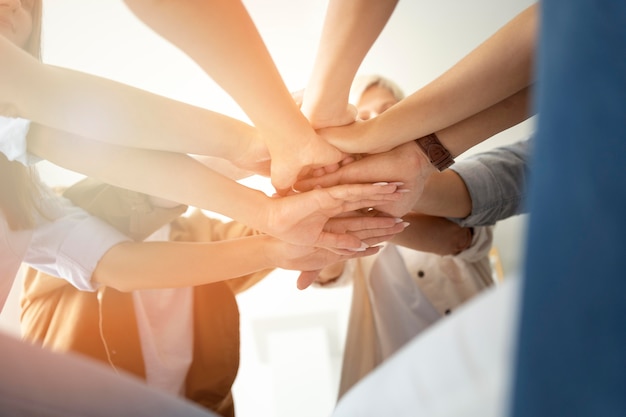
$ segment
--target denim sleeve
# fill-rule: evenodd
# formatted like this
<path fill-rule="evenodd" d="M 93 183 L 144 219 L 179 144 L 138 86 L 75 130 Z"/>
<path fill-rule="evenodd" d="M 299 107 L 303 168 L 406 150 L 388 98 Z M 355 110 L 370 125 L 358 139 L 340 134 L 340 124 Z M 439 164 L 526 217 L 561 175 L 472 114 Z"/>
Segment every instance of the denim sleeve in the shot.
<path fill-rule="evenodd" d="M 457 162 L 449 168 L 453 170 L 462 178 L 466 185 L 472 200 L 472 211 L 469 216 L 463 219 L 450 219 L 465 227 L 493 225 L 498 221 L 518 214 L 527 213 L 525 204 L 529 171 L 528 167 L 532 141 L 532 137 L 510 145 L 496 148 L 467 158 Z"/>

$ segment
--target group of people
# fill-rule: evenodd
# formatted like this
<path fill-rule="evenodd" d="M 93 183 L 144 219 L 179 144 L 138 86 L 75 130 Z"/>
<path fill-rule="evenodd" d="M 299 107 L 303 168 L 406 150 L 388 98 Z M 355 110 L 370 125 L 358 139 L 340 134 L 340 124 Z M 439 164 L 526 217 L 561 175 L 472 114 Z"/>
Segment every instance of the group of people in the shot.
<path fill-rule="evenodd" d="M 231 387 L 238 368 L 238 315 L 235 296 L 277 267 L 299 271 L 298 288 L 352 279 L 354 292 L 347 346 L 368 341 L 358 354 L 344 359 L 340 398 L 333 416 L 401 415 L 622 415 L 626 337 L 618 319 L 624 315 L 622 272 L 626 265 L 611 249 L 621 249 L 626 183 L 619 162 L 626 109 L 626 6 L 608 0 L 542 1 L 527 8 L 437 79 L 407 97 L 389 80 L 379 77 L 355 78 L 358 67 L 395 8 L 397 1 L 330 0 L 311 79 L 298 100 L 287 90 L 242 2 L 124 0 L 140 19 L 195 60 L 244 110 L 251 124 L 98 77 L 40 62 L 42 0 L 0 0 L 0 123 L 1 293 L 2 304 L 22 262 L 30 265 L 23 297 L 25 336 L 45 349 L 1 335 L 3 376 L 0 380 L 0 409 L 12 415 L 235 415 Z M 485 262 L 493 223 L 526 210 L 531 213 L 523 276 L 496 286 Z M 534 138 L 455 162 L 454 158 L 479 142 L 538 113 L 539 121 Z M 36 178 L 31 165 L 39 157 L 90 177 L 57 195 Z M 270 176 L 277 193 L 273 198 L 233 181 L 251 173 Z M 216 212 L 234 219 L 226 224 L 197 214 L 181 216 L 187 205 Z M 68 352 L 80 352 L 107 363 L 117 372 Z M 358 90 L 358 101 L 350 102 L 350 91 Z"/>

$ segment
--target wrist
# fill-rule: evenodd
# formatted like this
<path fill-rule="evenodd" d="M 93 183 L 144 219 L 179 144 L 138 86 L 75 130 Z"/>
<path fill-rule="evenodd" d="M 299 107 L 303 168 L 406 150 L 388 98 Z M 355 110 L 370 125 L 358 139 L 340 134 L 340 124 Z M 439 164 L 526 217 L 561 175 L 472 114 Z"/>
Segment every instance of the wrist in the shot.
<path fill-rule="evenodd" d="M 259 247 L 262 251 L 263 257 L 264 268 L 282 268 L 279 261 L 281 256 L 280 249 L 279 241 L 271 236 L 267 235 L 258 235 L 254 237 L 257 238 L 259 242 Z"/>
<path fill-rule="evenodd" d="M 455 162 L 450 152 L 440 141 L 435 133 L 432 133 L 423 137 L 415 139 L 415 141 L 424 154 L 426 155 L 432 165 L 440 171 L 444 170 L 450 166 Z"/>
<path fill-rule="evenodd" d="M 455 255 L 460 253 L 466 250 L 471 247 L 474 235 L 474 229 L 471 227 L 465 227 L 460 230 L 456 244 L 455 251 L 453 252 Z"/>

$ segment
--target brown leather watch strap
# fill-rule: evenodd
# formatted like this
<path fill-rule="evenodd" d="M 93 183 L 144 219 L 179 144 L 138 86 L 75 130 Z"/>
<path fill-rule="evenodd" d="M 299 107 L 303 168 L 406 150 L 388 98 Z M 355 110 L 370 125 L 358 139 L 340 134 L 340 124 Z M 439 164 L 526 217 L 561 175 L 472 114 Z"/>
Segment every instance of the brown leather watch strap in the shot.
<path fill-rule="evenodd" d="M 428 135 L 414 140 L 429 159 L 432 165 L 436 167 L 440 171 L 442 171 L 450 166 L 455 162 L 450 153 L 439 140 L 435 133 L 432 133 Z"/>

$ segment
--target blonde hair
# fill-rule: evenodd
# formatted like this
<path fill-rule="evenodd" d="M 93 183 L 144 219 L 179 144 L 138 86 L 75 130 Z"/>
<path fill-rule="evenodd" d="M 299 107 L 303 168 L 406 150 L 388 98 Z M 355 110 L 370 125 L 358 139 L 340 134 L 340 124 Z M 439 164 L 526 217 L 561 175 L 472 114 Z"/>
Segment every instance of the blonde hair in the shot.
<path fill-rule="evenodd" d="M 19 230 L 34 227 L 34 214 L 40 210 L 37 201 L 41 195 L 42 185 L 34 169 L 15 161 L 9 161 L 4 154 L 0 153 L 0 178 L 4 179 L 0 183 L 0 209 L 6 218 L 9 227 L 13 230 Z M 23 48 L 37 59 L 41 59 L 42 10 L 42 0 L 34 0 L 31 12 L 32 20 L 32 30 L 29 39 Z"/>
<path fill-rule="evenodd" d="M 351 87 L 350 94 L 350 103 L 355 104 L 356 105 L 365 91 L 372 86 L 377 85 L 386 89 L 389 90 L 398 101 L 402 100 L 405 96 L 403 91 L 396 83 L 389 79 L 376 74 L 372 74 L 368 75 L 360 75 L 356 76 Z"/>

